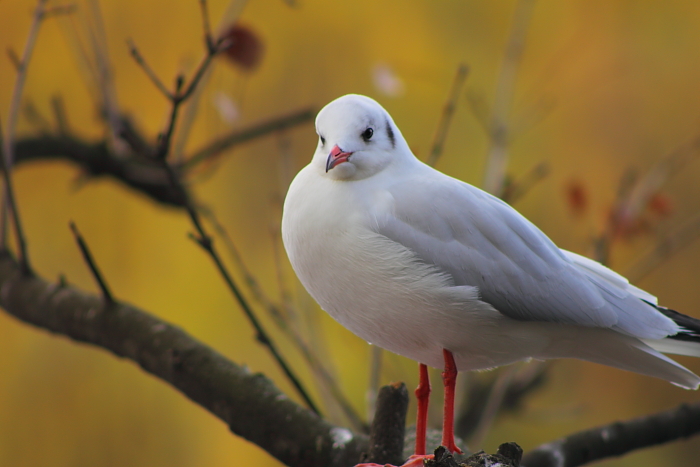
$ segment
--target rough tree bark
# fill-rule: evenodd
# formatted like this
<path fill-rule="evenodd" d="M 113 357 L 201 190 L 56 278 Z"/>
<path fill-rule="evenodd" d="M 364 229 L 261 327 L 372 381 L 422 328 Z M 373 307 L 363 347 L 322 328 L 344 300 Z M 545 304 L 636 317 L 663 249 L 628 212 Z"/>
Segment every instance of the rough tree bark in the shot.
<path fill-rule="evenodd" d="M 51 283 L 31 274 L 23 273 L 21 265 L 7 252 L 0 252 L 0 304 L 8 313 L 25 322 L 78 341 L 98 346 L 137 363 L 146 371 L 173 386 L 227 424 L 232 432 L 256 444 L 287 465 L 293 467 L 347 467 L 355 464 L 368 445 L 367 437 L 330 424 L 288 398 L 264 375 L 251 372 L 233 363 L 214 350 L 193 338 L 181 329 L 127 304 L 116 302 L 110 304 L 97 296 L 83 292 L 69 285 Z"/>

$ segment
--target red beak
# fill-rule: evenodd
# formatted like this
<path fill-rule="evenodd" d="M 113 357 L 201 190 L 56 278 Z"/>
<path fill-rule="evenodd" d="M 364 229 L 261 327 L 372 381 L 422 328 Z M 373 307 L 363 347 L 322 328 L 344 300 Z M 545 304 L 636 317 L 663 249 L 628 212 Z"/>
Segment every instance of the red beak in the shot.
<path fill-rule="evenodd" d="M 328 157 L 326 165 L 326 173 L 340 163 L 347 162 L 349 158 L 353 153 L 351 152 L 344 152 L 337 144 L 332 149 Z"/>

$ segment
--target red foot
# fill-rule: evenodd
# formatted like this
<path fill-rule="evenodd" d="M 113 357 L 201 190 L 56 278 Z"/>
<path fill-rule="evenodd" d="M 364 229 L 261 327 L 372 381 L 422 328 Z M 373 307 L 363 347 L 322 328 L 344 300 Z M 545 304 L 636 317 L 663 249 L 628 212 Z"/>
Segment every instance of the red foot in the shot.
<path fill-rule="evenodd" d="M 424 459 L 433 459 L 435 455 L 412 455 L 406 462 L 406 463 L 398 467 L 423 467 L 424 463 L 423 462 Z M 397 467 L 390 464 L 381 465 L 374 463 L 365 463 L 354 466 L 357 467 Z"/>
<path fill-rule="evenodd" d="M 451 453 L 456 453 L 461 454 L 462 452 L 456 445 L 454 439 L 454 407 L 455 387 L 457 375 L 457 370 L 453 355 L 449 350 L 443 348 L 443 354 L 445 362 L 445 369 L 442 374 L 444 386 L 444 402 L 443 425 L 443 432 L 442 445 L 446 447 Z"/>

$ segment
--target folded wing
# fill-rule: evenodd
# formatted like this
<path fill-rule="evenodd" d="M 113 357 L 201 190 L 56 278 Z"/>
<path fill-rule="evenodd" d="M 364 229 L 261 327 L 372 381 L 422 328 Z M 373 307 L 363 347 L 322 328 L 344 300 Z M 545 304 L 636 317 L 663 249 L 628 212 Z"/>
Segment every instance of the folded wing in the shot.
<path fill-rule="evenodd" d="M 556 322 L 610 328 L 638 338 L 659 339 L 678 332 L 678 326 L 643 300 L 656 304 L 655 297 L 629 284 L 626 279 L 594 261 L 560 249 L 541 231 L 506 203 L 474 187 L 430 169 L 428 173 L 390 186 L 388 190 L 393 199 L 392 208 L 377 216 L 376 232 L 411 249 L 424 261 L 437 267 L 451 276 L 456 286 L 467 285 L 478 287 L 481 299 L 508 317 L 518 320 Z"/>

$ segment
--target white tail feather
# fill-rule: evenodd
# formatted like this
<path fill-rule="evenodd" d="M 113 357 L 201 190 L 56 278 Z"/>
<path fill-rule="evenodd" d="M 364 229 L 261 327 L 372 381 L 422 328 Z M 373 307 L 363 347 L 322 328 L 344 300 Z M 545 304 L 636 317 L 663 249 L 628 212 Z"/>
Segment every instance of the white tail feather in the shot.
<path fill-rule="evenodd" d="M 700 343 L 696 342 L 677 340 L 667 338 L 658 340 L 646 339 L 642 339 L 642 341 L 654 349 L 660 352 L 671 354 L 696 357 L 700 357 Z"/>

